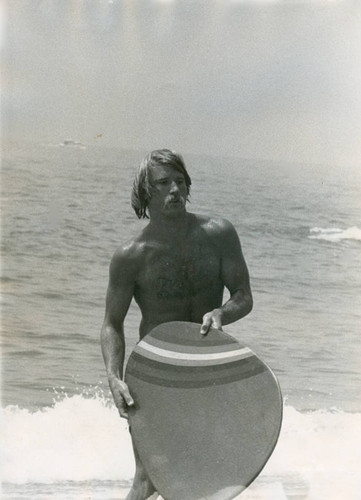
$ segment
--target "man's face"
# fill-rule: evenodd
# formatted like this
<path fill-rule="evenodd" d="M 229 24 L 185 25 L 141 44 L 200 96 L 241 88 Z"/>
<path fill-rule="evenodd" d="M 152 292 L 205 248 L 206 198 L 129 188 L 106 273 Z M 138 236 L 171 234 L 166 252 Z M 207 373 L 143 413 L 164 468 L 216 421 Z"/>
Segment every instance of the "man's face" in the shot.
<path fill-rule="evenodd" d="M 148 205 L 153 214 L 157 211 L 165 215 L 175 215 L 184 212 L 187 198 L 187 188 L 183 174 L 174 167 L 159 165 L 151 168 L 151 198 Z"/>

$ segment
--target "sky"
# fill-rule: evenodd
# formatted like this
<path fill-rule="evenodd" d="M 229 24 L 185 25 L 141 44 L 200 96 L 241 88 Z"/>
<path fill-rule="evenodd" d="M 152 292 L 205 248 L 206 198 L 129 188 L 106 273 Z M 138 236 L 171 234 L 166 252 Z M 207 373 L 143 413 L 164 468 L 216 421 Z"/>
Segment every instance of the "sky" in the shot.
<path fill-rule="evenodd" d="M 7 0 L 2 9 L 2 134 L 4 143 L 27 141 L 58 144 L 67 138 L 84 143 L 141 150 L 167 147 L 181 152 L 296 162 L 358 165 L 361 159 L 361 6 L 357 0 L 263 0 Z"/>

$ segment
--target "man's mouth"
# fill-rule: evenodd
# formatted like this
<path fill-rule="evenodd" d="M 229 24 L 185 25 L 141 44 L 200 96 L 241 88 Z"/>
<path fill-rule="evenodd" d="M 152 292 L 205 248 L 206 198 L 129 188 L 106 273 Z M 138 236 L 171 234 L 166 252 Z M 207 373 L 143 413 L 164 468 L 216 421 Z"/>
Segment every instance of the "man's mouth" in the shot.
<path fill-rule="evenodd" d="M 181 207 L 185 204 L 184 203 L 182 199 L 183 198 L 176 198 L 178 199 L 173 199 L 167 200 L 166 205 L 166 206 L 170 207 L 179 208 L 177 207 Z"/>

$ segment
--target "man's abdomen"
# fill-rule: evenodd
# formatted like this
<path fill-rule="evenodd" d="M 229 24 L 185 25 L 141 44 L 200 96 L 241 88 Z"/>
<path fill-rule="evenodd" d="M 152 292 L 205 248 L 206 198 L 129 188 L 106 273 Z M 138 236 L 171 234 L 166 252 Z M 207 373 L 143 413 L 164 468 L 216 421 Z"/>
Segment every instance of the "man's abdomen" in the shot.
<path fill-rule="evenodd" d="M 147 297 L 143 296 L 142 299 L 137 301 L 142 313 L 142 320 L 140 330 L 141 337 L 158 325 L 166 322 L 175 321 L 188 321 L 198 323 L 202 323 L 203 315 L 222 305 L 223 291 L 223 286 L 219 284 L 219 286 L 214 286 L 195 295 L 189 295 L 183 298 L 168 297 L 167 299 L 158 298 L 155 294 Z"/>

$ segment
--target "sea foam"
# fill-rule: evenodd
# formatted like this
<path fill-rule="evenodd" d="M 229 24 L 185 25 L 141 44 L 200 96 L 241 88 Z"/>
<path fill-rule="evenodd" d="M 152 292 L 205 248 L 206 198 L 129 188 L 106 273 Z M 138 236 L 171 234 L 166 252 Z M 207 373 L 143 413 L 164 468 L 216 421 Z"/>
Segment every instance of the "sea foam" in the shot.
<path fill-rule="evenodd" d="M 334 228 L 327 228 L 313 227 L 310 231 L 309 239 L 313 239 L 324 240 L 332 242 L 338 242 L 342 240 L 354 240 L 361 241 L 361 229 L 355 226 L 346 229 Z"/>
<path fill-rule="evenodd" d="M 134 463 L 127 421 L 120 418 L 116 408 L 108 407 L 106 400 L 99 397 L 90 399 L 76 395 L 57 402 L 53 406 L 34 412 L 14 406 L 6 407 L 2 412 L 2 477 L 5 482 L 48 482 L 72 480 L 72 481 L 130 479 L 134 472 Z"/>
<path fill-rule="evenodd" d="M 76 395 L 57 402 L 52 406 L 34 412 L 11 405 L 2 410 L 2 478 L 4 482 L 20 485 L 26 483 L 47 483 L 91 481 L 130 481 L 134 473 L 134 462 L 127 422 L 120 418 L 116 410 L 107 399 L 97 396 L 92 398 Z M 361 461 L 361 447 L 358 441 L 361 434 L 361 414 L 336 411 L 325 411 L 301 412 L 286 405 L 280 438 L 273 454 L 260 476 L 243 495 L 241 499 L 270 498 L 270 492 L 281 492 L 309 500 L 323 499 L 334 500 L 345 498 L 352 500 L 358 498 L 360 489 L 359 468 Z M 274 499 L 287 498 L 280 493 L 271 494 Z"/>

